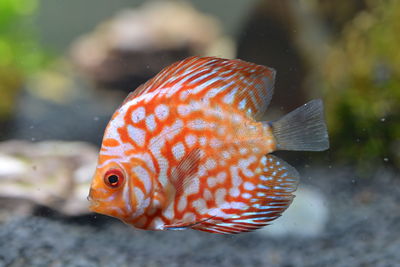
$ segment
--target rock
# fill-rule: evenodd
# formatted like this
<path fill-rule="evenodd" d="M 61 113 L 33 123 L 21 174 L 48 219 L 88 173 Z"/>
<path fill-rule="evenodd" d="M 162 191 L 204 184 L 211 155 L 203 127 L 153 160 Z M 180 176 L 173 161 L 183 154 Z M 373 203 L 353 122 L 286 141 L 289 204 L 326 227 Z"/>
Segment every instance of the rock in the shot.
<path fill-rule="evenodd" d="M 0 154 L 0 177 L 4 177 L 9 176 L 11 179 L 18 176 L 22 175 L 28 171 L 29 165 L 22 161 L 14 157 L 4 154 Z"/>
<path fill-rule="evenodd" d="M 196 55 L 206 55 L 210 52 L 216 53 L 220 56 L 233 57 L 232 42 L 225 36 L 221 35 L 220 24 L 214 17 L 197 12 L 189 3 L 177 1 L 160 1 L 158 2 L 147 2 L 142 6 L 136 9 L 126 9 L 117 14 L 114 18 L 99 25 L 94 31 L 79 39 L 73 46 L 71 51 L 72 59 L 85 75 L 96 84 L 101 87 L 118 88 L 129 92 L 156 74 L 165 66 L 189 56 Z"/>
<path fill-rule="evenodd" d="M 97 150 L 94 146 L 81 142 L 62 142 L 52 141 L 33 143 L 22 141 L 7 141 L 0 144 L 0 197 L 8 199 L 17 199 L 28 200 L 33 203 L 49 207 L 61 213 L 68 215 L 78 215 L 88 213 L 88 208 L 87 196 L 92 176 L 94 172 L 97 158 Z M 24 209 L 28 212 L 29 209 Z"/>

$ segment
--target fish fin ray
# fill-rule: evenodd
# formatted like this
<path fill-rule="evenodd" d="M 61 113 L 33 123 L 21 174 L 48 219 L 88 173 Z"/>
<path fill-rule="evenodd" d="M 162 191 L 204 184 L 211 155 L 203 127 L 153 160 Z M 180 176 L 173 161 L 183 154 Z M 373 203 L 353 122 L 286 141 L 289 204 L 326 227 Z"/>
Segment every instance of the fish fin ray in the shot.
<path fill-rule="evenodd" d="M 152 92 L 164 88 L 170 88 L 167 90 L 174 90 L 178 87 L 177 93 L 181 90 L 185 90 L 190 94 L 197 95 L 210 100 L 216 97 L 220 97 L 222 101 L 231 98 L 231 102 L 228 100 L 226 102 L 246 112 L 251 116 L 257 119 L 265 112 L 272 97 L 275 78 L 275 71 L 274 69 L 236 59 L 232 60 L 210 57 L 190 57 L 181 61 L 175 63 L 168 67 L 164 68 L 161 72 L 144 84 L 140 86 L 127 97 L 124 102 L 125 103 L 141 95 Z"/>
<path fill-rule="evenodd" d="M 172 172 L 172 177 L 173 181 L 176 191 L 176 195 L 182 194 L 185 190 L 197 176 L 196 175 L 198 169 L 201 156 L 200 149 L 196 148 L 190 151 L 187 155 L 182 158 L 178 165 Z"/>
<path fill-rule="evenodd" d="M 124 102 L 125 103 L 133 99 L 134 98 L 150 92 L 153 92 L 158 89 L 163 87 L 166 83 L 183 74 L 181 73 L 183 72 L 191 67 L 194 69 L 197 67 L 196 64 L 200 63 L 198 59 L 202 59 L 194 56 L 195 57 L 189 57 L 181 61 L 176 62 L 168 66 L 163 69 L 155 76 L 149 80 L 145 83 L 141 85 L 128 95 Z"/>
<path fill-rule="evenodd" d="M 120 106 L 122 106 L 128 102 L 134 99 L 135 98 L 140 95 L 145 88 L 142 83 L 142 85 L 141 85 L 136 89 L 128 94 L 126 98 L 125 98 Z"/>
<path fill-rule="evenodd" d="M 169 225 L 164 226 L 164 229 L 169 230 L 183 230 L 189 228 L 191 228 L 199 224 L 204 223 L 207 221 L 212 219 L 214 217 L 210 217 L 203 219 L 199 221 L 190 224 L 186 224 L 182 221 L 179 223 L 177 223 Z"/>
<path fill-rule="evenodd" d="M 237 103 L 239 103 L 239 107 L 241 107 L 240 102 L 245 101 L 246 103 L 245 108 L 246 112 L 256 120 L 260 120 L 266 111 L 271 101 L 273 95 L 276 72 L 273 68 L 261 66 L 264 68 L 264 71 L 260 74 L 256 75 L 252 75 L 246 79 L 248 84 L 239 92 L 238 97 Z M 249 63 L 245 62 L 248 64 L 253 64 Z"/>
<path fill-rule="evenodd" d="M 121 105 L 122 106 L 135 98 L 144 94 L 154 91 L 158 89 L 169 79 L 168 75 L 176 75 L 179 71 L 189 67 L 190 63 L 198 57 L 190 57 L 184 60 L 176 62 L 166 67 L 162 70 L 155 76 L 146 82 L 137 87 L 134 91 L 130 92 L 124 100 Z"/>
<path fill-rule="evenodd" d="M 214 218 L 191 227 L 194 229 L 209 232 L 223 234 L 235 234 L 243 232 L 253 231 L 267 225 L 272 221 L 281 216 L 281 215 L 291 203 L 294 197 L 293 193 L 297 188 L 299 180 L 299 175 L 295 168 L 284 161 L 272 155 L 266 155 L 260 162 L 263 172 L 258 177 L 258 185 L 250 192 L 251 196 L 245 209 L 238 209 L 233 213 L 228 216 L 224 217 L 218 215 L 218 211 L 214 212 Z M 227 212 L 223 208 L 221 214 Z"/>
<path fill-rule="evenodd" d="M 282 117 L 276 121 L 270 123 L 273 134 L 277 142 L 276 149 L 279 150 L 312 151 L 322 151 L 329 148 L 329 141 L 327 127 L 324 120 L 323 111 L 323 105 L 322 100 L 318 99 L 309 102 Z"/>

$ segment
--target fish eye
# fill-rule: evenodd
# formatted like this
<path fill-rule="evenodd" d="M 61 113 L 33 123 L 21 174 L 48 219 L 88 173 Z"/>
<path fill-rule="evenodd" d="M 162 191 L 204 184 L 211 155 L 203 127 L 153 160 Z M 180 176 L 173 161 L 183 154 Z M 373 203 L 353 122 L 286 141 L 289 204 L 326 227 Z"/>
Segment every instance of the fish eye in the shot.
<path fill-rule="evenodd" d="M 117 169 L 113 169 L 108 171 L 107 171 L 104 176 L 104 180 L 105 184 L 111 188 L 116 188 L 120 186 L 123 183 L 124 179 L 123 173 L 119 170 Z"/>

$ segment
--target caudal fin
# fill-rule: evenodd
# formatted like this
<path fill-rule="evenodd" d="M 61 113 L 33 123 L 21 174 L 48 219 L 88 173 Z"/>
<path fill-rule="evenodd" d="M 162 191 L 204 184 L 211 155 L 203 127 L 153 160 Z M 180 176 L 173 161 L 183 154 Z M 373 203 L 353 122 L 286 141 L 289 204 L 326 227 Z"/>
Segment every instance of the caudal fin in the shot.
<path fill-rule="evenodd" d="M 322 100 L 318 99 L 309 102 L 282 117 L 276 121 L 270 123 L 275 138 L 277 143 L 276 148 L 278 150 L 312 151 L 322 151 L 329 148 L 329 142 L 326 124 L 325 123 L 323 113 L 323 105 Z"/>

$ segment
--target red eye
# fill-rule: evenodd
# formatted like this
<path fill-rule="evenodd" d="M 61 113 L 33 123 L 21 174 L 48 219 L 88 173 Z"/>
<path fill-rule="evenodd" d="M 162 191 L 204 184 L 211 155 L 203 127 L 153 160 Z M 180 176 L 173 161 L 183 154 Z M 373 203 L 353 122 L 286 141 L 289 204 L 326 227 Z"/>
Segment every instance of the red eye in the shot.
<path fill-rule="evenodd" d="M 116 188 L 120 186 L 123 182 L 124 181 L 124 177 L 123 172 L 117 169 L 113 169 L 106 172 L 104 177 L 104 181 L 106 185 L 112 188 Z"/>

